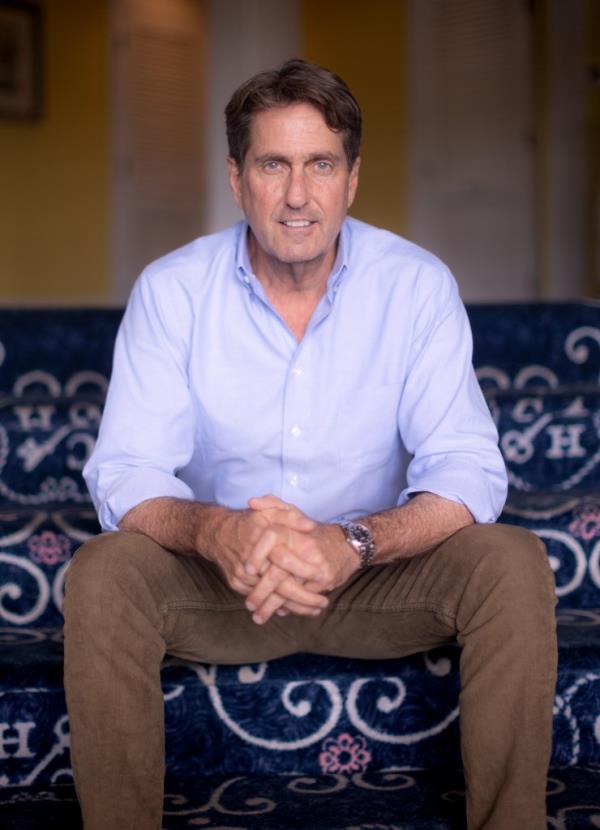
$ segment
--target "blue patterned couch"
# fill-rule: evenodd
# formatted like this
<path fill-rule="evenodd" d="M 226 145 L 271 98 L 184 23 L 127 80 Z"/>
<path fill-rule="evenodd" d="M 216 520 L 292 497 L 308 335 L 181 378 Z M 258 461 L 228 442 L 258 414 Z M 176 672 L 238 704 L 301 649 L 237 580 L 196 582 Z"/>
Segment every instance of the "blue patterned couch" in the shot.
<path fill-rule="evenodd" d="M 166 661 L 163 671 L 168 767 L 164 829 L 200 827 L 242 830 L 297 828 L 340 830 L 445 830 L 462 828 L 463 790 L 459 751 L 457 648 L 448 648 L 398 661 L 376 662 L 297 656 L 259 665 L 224 667 Z M 62 685 L 61 607 L 65 569 L 74 550 L 98 529 L 80 472 L 94 442 L 111 362 L 112 347 L 120 310 L 0 310 L 0 825 L 8 830 L 36 828 L 68 830 L 81 827 L 69 761 L 69 734 Z M 470 306 L 475 341 L 475 365 L 498 428 L 510 475 L 511 493 L 501 520 L 530 528 L 546 542 L 557 583 L 560 662 L 554 725 L 555 740 L 548 789 L 548 827 L 557 830 L 600 827 L 600 311 L 600 304 L 589 303 Z"/>

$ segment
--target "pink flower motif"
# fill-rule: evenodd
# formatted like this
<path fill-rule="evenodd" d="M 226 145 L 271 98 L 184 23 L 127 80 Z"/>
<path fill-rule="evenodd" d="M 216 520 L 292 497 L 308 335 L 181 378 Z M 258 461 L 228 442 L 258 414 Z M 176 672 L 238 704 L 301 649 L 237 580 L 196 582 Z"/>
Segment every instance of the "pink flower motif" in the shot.
<path fill-rule="evenodd" d="M 337 739 L 329 738 L 323 742 L 322 751 L 319 756 L 319 763 L 323 773 L 344 773 L 365 771 L 371 760 L 371 755 L 364 737 L 360 736 L 353 737 L 347 733 L 342 733 Z"/>
<path fill-rule="evenodd" d="M 68 538 L 62 534 L 57 534 L 52 531 L 43 531 L 41 534 L 32 536 L 28 541 L 29 553 L 30 558 L 34 561 L 48 566 L 52 566 L 69 559 L 71 546 Z"/>
<path fill-rule="evenodd" d="M 588 541 L 600 535 L 600 505 L 587 505 L 576 511 L 575 517 L 569 526 L 569 530 L 576 536 L 587 541 Z"/>

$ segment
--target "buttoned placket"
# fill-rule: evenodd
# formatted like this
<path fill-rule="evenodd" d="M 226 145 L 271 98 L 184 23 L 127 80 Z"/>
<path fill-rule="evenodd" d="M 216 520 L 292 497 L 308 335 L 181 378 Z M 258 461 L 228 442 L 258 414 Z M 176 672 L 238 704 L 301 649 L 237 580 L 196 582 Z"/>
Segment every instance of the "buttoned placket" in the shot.
<path fill-rule="evenodd" d="M 289 365 L 283 391 L 281 461 L 281 498 L 292 503 L 298 501 L 298 491 L 310 489 L 310 471 L 306 466 L 307 448 L 311 438 L 310 431 L 313 399 L 316 393 L 315 384 L 317 380 L 312 369 L 315 332 L 331 313 L 339 285 L 339 278 L 328 287 L 309 323 L 302 340 L 298 343 L 282 317 L 269 301 L 259 281 L 253 276 L 243 273 L 242 280 L 248 291 L 250 308 L 258 301 L 264 309 L 277 320 L 277 324 L 284 330 L 286 343 L 289 348 Z"/>

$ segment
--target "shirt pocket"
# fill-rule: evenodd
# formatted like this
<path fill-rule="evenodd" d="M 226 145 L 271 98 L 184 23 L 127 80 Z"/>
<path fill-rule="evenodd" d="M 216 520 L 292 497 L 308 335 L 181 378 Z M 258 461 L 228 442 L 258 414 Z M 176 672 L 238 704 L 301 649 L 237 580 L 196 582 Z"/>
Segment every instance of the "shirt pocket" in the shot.
<path fill-rule="evenodd" d="M 197 425 L 198 437 L 201 443 L 209 446 L 223 455 L 235 455 L 250 458 L 255 454 L 272 453 L 274 446 L 280 447 L 279 437 L 273 434 L 281 420 L 281 397 L 280 384 L 273 380 L 258 379 L 256 375 L 237 367 L 220 367 L 211 379 L 205 382 L 198 397 L 199 413 Z"/>
<path fill-rule="evenodd" d="M 336 421 L 335 439 L 337 446 L 339 463 L 342 468 L 353 470 L 369 469 L 386 464 L 399 454 L 401 448 L 398 424 L 398 412 L 402 384 L 398 383 L 362 386 L 344 395 L 340 401 Z"/>

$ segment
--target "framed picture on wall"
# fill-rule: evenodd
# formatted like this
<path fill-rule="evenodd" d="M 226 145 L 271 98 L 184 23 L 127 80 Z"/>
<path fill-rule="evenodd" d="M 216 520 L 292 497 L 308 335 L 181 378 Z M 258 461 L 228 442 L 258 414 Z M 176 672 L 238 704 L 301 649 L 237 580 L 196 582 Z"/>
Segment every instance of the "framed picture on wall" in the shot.
<path fill-rule="evenodd" d="M 21 119 L 34 119 L 41 114 L 41 13 L 39 7 L 34 4 L 17 0 L 0 0 L 0 118 Z"/>

